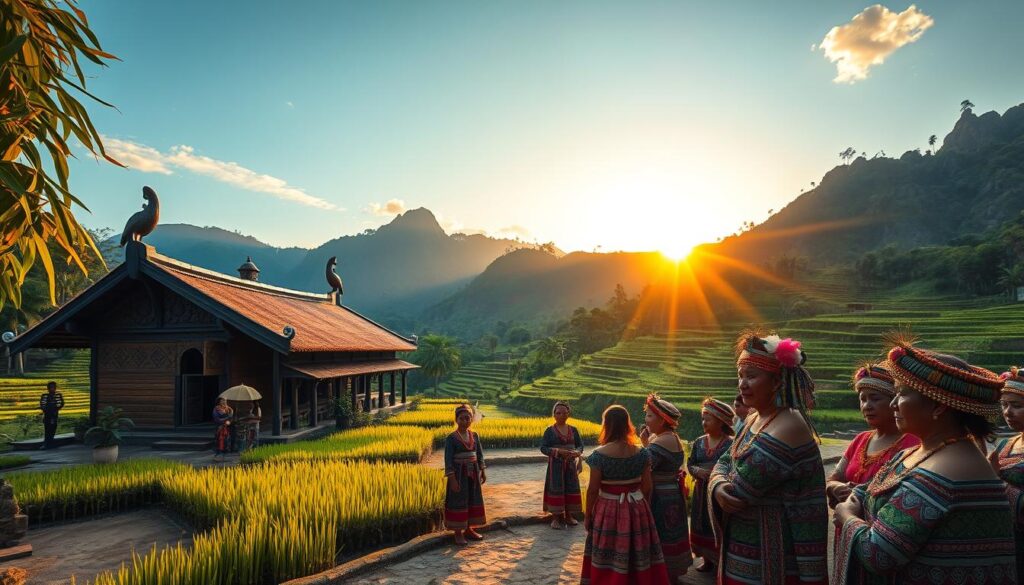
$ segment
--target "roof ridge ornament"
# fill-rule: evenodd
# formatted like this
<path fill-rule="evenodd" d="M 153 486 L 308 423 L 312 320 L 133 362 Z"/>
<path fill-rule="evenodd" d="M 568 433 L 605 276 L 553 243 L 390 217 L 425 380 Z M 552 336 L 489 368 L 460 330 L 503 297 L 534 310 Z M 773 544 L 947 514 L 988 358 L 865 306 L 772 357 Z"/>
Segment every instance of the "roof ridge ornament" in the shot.
<path fill-rule="evenodd" d="M 145 236 L 149 235 L 157 226 L 159 219 L 160 204 L 158 195 L 153 188 L 144 185 L 142 197 L 149 203 L 143 205 L 142 210 L 134 213 L 128 220 L 126 224 L 120 240 L 120 246 L 124 246 L 130 241 L 140 241 Z"/>
<path fill-rule="evenodd" d="M 335 268 L 337 264 L 337 256 L 333 256 L 328 260 L 325 271 L 325 274 L 327 282 L 331 287 L 331 292 L 334 296 L 335 302 L 338 306 L 342 305 L 343 288 L 342 281 L 339 275 L 336 273 Z"/>

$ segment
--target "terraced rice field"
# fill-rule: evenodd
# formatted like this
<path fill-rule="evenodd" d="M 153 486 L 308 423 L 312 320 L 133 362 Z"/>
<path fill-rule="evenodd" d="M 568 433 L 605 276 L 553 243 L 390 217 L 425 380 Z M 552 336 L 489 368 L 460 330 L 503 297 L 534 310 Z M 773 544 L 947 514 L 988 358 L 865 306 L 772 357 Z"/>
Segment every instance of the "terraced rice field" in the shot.
<path fill-rule="evenodd" d="M 61 417 L 68 421 L 70 417 L 87 415 L 89 410 L 89 351 L 76 351 L 69 357 L 55 361 L 40 369 L 26 373 L 25 377 L 0 377 L 0 422 L 10 420 L 22 415 L 35 415 L 40 414 L 38 407 L 40 395 L 46 391 L 46 383 L 51 380 L 56 381 L 65 401 L 65 407 L 61 411 Z"/>
<path fill-rule="evenodd" d="M 776 324 L 783 336 L 801 340 L 808 355 L 808 367 L 818 386 L 818 409 L 813 417 L 820 430 L 862 426 L 855 396 L 850 389 L 849 378 L 858 364 L 881 355 L 883 334 L 899 325 L 910 325 L 926 347 L 952 352 L 976 364 L 1000 372 L 1010 365 L 1024 362 L 1024 304 L 975 307 L 975 301 L 929 300 L 907 302 L 912 309 L 892 305 L 866 312 L 825 315 Z M 591 419 L 613 400 L 636 408 L 648 392 L 656 392 L 694 413 L 705 396 L 711 395 L 731 402 L 736 386 L 732 346 L 738 327 L 719 330 L 687 329 L 632 340 L 581 358 L 577 364 L 570 365 L 519 389 L 510 397 L 512 406 L 539 414 L 548 411 L 554 398 L 568 399 L 582 407 L 582 415 Z M 696 432 L 696 422 L 684 427 L 684 436 Z"/>
<path fill-rule="evenodd" d="M 505 360 L 493 360 L 468 364 L 459 369 L 453 377 L 438 386 L 438 396 L 460 397 L 471 396 L 475 398 L 494 398 L 505 387 L 509 385 L 509 363 Z"/>

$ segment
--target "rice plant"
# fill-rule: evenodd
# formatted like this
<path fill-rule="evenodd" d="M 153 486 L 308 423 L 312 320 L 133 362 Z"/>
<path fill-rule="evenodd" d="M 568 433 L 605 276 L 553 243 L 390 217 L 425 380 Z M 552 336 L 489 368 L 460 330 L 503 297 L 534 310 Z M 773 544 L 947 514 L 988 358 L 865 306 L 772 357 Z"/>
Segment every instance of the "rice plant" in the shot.
<path fill-rule="evenodd" d="M 486 418 L 472 425 L 471 430 L 477 432 L 484 448 L 539 447 L 545 429 L 554 422 L 550 417 L 517 418 Z M 568 423 L 577 428 L 583 441 L 590 444 L 595 443 L 600 433 L 600 425 L 587 421 L 571 419 Z M 455 428 L 450 420 L 450 426 L 433 429 L 435 444 L 438 447 Z"/>
<path fill-rule="evenodd" d="M 374 426 L 339 432 L 317 441 L 307 441 L 295 443 L 261 446 L 241 454 L 241 463 L 248 464 L 268 461 L 331 460 L 348 460 L 353 459 L 417 463 L 430 451 L 433 440 L 433 433 L 426 429 L 413 426 L 396 425 L 392 426 Z"/>

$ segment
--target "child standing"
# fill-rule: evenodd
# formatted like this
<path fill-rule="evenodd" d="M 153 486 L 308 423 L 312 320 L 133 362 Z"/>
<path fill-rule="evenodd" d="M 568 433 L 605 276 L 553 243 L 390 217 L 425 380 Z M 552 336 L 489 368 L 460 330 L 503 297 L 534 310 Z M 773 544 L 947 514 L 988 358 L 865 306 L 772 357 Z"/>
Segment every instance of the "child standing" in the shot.
<path fill-rule="evenodd" d="M 445 501 L 445 525 L 454 531 L 455 543 L 459 545 L 466 545 L 468 540 L 482 540 L 483 536 L 474 530 L 472 526 L 479 526 L 486 523 L 486 518 L 481 485 L 486 482 L 485 465 L 482 449 L 478 435 L 469 428 L 473 420 L 473 411 L 469 405 L 463 404 L 455 409 L 455 419 L 457 427 L 445 440 L 445 472 L 447 480 L 447 489 Z"/>
<path fill-rule="evenodd" d="M 552 415 L 555 422 L 544 431 L 540 450 L 548 459 L 543 501 L 543 510 L 552 514 L 551 528 L 562 529 L 565 525 L 574 526 L 578 523 L 572 514 L 582 512 L 581 493 L 579 479 L 579 465 L 584 445 L 576 428 L 566 423 L 572 411 L 567 403 L 559 401 L 553 406 Z"/>

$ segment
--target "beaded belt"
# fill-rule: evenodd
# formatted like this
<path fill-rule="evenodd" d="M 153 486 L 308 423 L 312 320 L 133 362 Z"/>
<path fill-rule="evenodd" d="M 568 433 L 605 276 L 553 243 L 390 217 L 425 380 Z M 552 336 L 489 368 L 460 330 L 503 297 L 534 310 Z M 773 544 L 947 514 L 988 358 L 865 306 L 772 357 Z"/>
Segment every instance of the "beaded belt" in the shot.
<path fill-rule="evenodd" d="M 625 492 L 617 494 L 613 494 L 600 490 L 598 494 L 601 498 L 612 500 L 617 500 L 620 504 L 625 502 L 628 497 L 629 501 L 636 503 L 642 501 L 644 497 L 641 491 L 637 490 L 629 492 Z"/>

